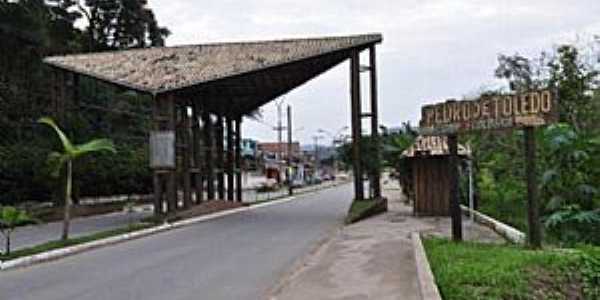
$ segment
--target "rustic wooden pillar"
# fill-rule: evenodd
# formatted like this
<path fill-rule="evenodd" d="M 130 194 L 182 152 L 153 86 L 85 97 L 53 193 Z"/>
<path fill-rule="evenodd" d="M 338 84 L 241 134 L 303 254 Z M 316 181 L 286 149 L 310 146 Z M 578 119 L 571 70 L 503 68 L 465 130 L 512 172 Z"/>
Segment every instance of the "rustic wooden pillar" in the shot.
<path fill-rule="evenodd" d="M 381 190 L 380 176 L 381 168 L 380 142 L 378 130 L 378 94 L 377 77 L 376 54 L 375 45 L 371 45 L 369 50 L 370 58 L 370 82 L 371 118 L 372 146 L 374 150 L 373 157 L 375 161 L 373 173 L 371 177 L 372 181 L 371 183 L 374 195 L 374 198 L 378 199 L 382 197 Z"/>
<path fill-rule="evenodd" d="M 167 194 L 167 213 L 173 213 L 177 208 L 178 197 L 177 196 L 177 173 L 176 169 L 174 170 L 169 170 L 166 175 L 167 175 L 167 188 L 166 186 Z M 173 95 L 167 95 L 165 100 L 167 124 L 167 130 L 175 132 L 175 147 L 177 148 L 177 143 L 176 120 L 175 121 L 176 115 L 174 99 Z M 175 148 L 175 153 L 177 153 L 177 149 Z"/>
<path fill-rule="evenodd" d="M 200 123 L 200 119 L 201 115 L 199 111 L 199 107 L 194 101 L 192 104 L 192 132 L 193 146 L 194 168 L 193 172 L 194 176 L 195 199 L 196 205 L 202 202 L 204 197 L 203 182 L 203 172 L 201 145 Z"/>
<path fill-rule="evenodd" d="M 528 240 L 529 246 L 535 249 L 541 248 L 542 240 L 541 224 L 539 218 L 538 190 L 537 189 L 536 166 L 535 127 L 524 127 L 524 137 L 527 180 L 528 225 Z"/>
<path fill-rule="evenodd" d="M 232 201 L 234 200 L 234 143 L 233 120 L 229 115 L 226 119 L 227 139 L 227 163 L 226 167 L 227 179 L 227 200 Z"/>
<path fill-rule="evenodd" d="M 239 203 L 243 201 L 243 196 L 242 198 L 243 193 L 242 172 L 243 172 L 242 167 L 242 140 L 241 127 L 242 117 L 240 116 L 236 119 L 235 126 L 235 144 L 236 142 L 235 151 L 235 164 L 236 186 L 236 199 Z"/>
<path fill-rule="evenodd" d="M 154 203 L 154 215 L 160 218 L 163 214 L 163 197 L 164 193 L 163 184 L 163 176 L 161 171 L 154 169 L 153 172 L 153 181 Z M 162 102 L 160 97 L 153 97 L 152 110 L 153 108 L 153 121 L 152 130 L 157 131 L 162 129 L 162 117 L 161 113 L 162 109 Z"/>
<path fill-rule="evenodd" d="M 462 217 L 459 199 L 459 176 L 458 167 L 459 163 L 457 135 L 451 135 L 447 137 L 447 141 L 449 150 L 450 184 L 450 210 L 452 221 L 452 238 L 456 241 L 462 241 L 463 237 L 462 232 Z"/>
<path fill-rule="evenodd" d="M 224 170 L 225 164 L 224 159 L 225 161 L 224 152 L 224 135 L 223 116 L 219 114 L 217 117 L 217 125 L 215 126 L 216 134 L 215 136 L 216 138 L 217 164 L 218 164 L 217 171 L 217 191 L 219 200 L 225 200 L 225 189 Z"/>
<path fill-rule="evenodd" d="M 206 178 L 207 200 L 215 200 L 214 172 L 214 168 L 213 145 L 213 123 L 209 112 L 203 109 L 202 113 L 202 117 L 204 126 L 203 131 L 205 151 L 204 160 L 206 169 L 205 170 Z"/>
<path fill-rule="evenodd" d="M 192 148 L 191 146 L 192 142 L 190 136 L 190 118 L 187 105 L 181 105 L 180 108 L 181 123 L 181 127 L 179 132 L 181 135 L 182 164 L 183 188 L 183 207 L 186 209 L 192 207 L 191 190 L 191 166 Z"/>
<path fill-rule="evenodd" d="M 351 87 L 351 105 L 352 127 L 352 155 L 354 179 L 354 183 L 355 199 L 360 200 L 364 200 L 364 193 L 363 178 L 361 159 L 361 138 L 362 134 L 361 117 L 360 71 L 360 58 L 358 50 L 354 50 L 351 55 L 350 67 Z"/>

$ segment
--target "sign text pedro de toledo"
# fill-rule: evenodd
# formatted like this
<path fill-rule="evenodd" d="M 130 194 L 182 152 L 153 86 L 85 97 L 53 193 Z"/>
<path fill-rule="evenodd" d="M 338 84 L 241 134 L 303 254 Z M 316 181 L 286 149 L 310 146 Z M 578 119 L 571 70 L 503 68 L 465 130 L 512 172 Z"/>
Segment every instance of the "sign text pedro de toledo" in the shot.
<path fill-rule="evenodd" d="M 537 199 L 537 189 L 535 159 L 535 128 L 544 125 L 556 122 L 558 118 L 558 109 L 557 100 L 554 93 L 548 90 L 541 90 L 516 94 L 484 96 L 477 100 L 463 101 L 449 100 L 445 102 L 422 107 L 422 114 L 419 133 L 423 135 L 447 135 L 450 158 L 451 181 L 450 202 L 452 221 L 452 234 L 454 240 L 462 240 L 462 229 L 461 212 L 459 200 L 458 175 L 457 136 L 463 133 L 479 131 L 509 129 L 524 129 L 525 163 L 526 169 L 528 216 L 528 239 L 531 246 L 535 248 L 541 247 L 541 227 L 539 217 L 539 205 Z"/>
<path fill-rule="evenodd" d="M 529 92 L 520 94 L 489 96 L 475 100 L 463 101 L 449 100 L 445 102 L 422 107 L 422 115 L 420 124 L 421 134 L 428 135 L 443 135 L 485 130 L 531 127 L 552 123 L 557 118 L 555 98 L 552 92 L 547 90 Z"/>

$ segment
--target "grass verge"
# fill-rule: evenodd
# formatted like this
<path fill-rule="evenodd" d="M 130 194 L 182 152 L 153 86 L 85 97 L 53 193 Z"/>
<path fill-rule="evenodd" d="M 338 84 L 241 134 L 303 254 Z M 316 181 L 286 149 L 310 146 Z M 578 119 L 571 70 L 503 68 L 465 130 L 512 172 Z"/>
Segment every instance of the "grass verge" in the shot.
<path fill-rule="evenodd" d="M 424 239 L 424 245 L 442 297 L 447 300 L 480 299 L 600 299 L 600 248 L 587 247 L 565 250 L 551 250 L 533 251 L 514 246 L 481 244 L 466 242 L 458 243 L 436 238 Z"/>
<path fill-rule="evenodd" d="M 61 240 L 55 240 L 31 247 L 13 251 L 9 254 L 0 254 L 0 260 L 6 261 L 22 257 L 29 256 L 53 250 L 67 247 L 81 244 L 110 237 L 132 232 L 148 228 L 155 226 L 155 224 L 145 223 L 136 223 L 131 225 L 110 230 L 100 232 L 88 235 L 69 239 L 65 241 Z"/>
<path fill-rule="evenodd" d="M 387 206 L 385 201 L 379 199 L 375 200 L 371 199 L 365 200 L 357 200 L 355 199 L 352 203 L 344 223 L 349 224 L 354 223 L 377 214 L 387 211 Z"/>

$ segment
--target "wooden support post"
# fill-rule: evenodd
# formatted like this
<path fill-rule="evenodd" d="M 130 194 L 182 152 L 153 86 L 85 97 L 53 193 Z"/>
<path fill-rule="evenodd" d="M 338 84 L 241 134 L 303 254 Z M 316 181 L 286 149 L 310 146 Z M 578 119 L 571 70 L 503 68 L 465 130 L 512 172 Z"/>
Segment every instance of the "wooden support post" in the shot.
<path fill-rule="evenodd" d="M 191 189 L 191 171 L 190 173 L 191 166 L 192 148 L 191 146 L 192 142 L 190 138 L 190 118 L 188 114 L 188 105 L 181 105 L 179 113 L 180 113 L 181 121 L 180 125 L 181 125 L 179 133 L 181 134 L 182 149 L 182 169 L 183 169 L 181 173 L 183 177 L 183 205 L 184 209 L 190 208 L 192 206 Z"/>
<path fill-rule="evenodd" d="M 457 135 L 451 135 L 447 137 L 447 141 L 449 149 L 450 159 L 449 163 L 450 165 L 450 210 L 452 222 L 452 237 L 454 241 L 462 241 L 462 217 L 459 199 L 459 176 L 458 167 L 459 163 Z"/>
<path fill-rule="evenodd" d="M 218 167 L 217 176 L 217 184 L 218 200 L 225 200 L 225 191 L 224 187 L 225 183 L 224 176 L 224 164 L 225 166 L 224 159 L 225 159 L 224 154 L 224 135 L 223 116 L 218 114 L 217 119 L 217 124 L 215 127 L 216 133 L 215 137 L 216 139 L 217 169 Z"/>
<path fill-rule="evenodd" d="M 371 96 L 370 94 L 371 106 L 371 118 L 372 146 L 374 150 L 373 156 L 375 169 L 371 175 L 372 181 L 370 184 L 374 194 L 374 198 L 378 199 L 382 197 L 381 190 L 380 176 L 381 168 L 380 140 L 378 130 L 378 94 L 377 77 L 376 54 L 375 45 L 371 45 L 369 50 L 370 58 L 370 88 Z"/>
<path fill-rule="evenodd" d="M 528 242 L 530 247 L 536 249 L 541 248 L 542 240 L 541 226 L 539 216 L 539 206 L 537 197 L 538 193 L 537 189 L 536 170 L 536 162 L 535 131 L 535 127 L 524 127 L 524 137 L 525 151 L 527 182 L 528 222 Z"/>
<path fill-rule="evenodd" d="M 350 67 L 351 87 L 351 105 L 352 127 L 352 155 L 354 179 L 354 183 L 355 199 L 360 200 L 364 200 L 364 193 L 363 178 L 361 159 L 361 143 L 362 129 L 360 116 L 361 112 L 360 73 L 360 58 L 358 50 L 354 50 L 351 55 Z"/>
<path fill-rule="evenodd" d="M 204 126 L 203 131 L 204 135 L 204 139 L 205 153 L 204 158 L 206 170 L 206 178 L 207 200 L 215 200 L 214 172 L 214 168 L 213 145 L 213 123 L 210 114 L 205 109 L 202 113 L 202 117 Z"/>
<path fill-rule="evenodd" d="M 242 139 L 241 128 L 242 116 L 240 116 L 236 119 L 235 126 L 235 134 L 236 136 L 235 141 L 236 145 L 235 150 L 235 157 L 236 191 L 236 199 L 239 203 L 243 201 L 243 196 L 242 198 L 243 193 L 242 172 L 243 172 L 242 167 Z"/>
<path fill-rule="evenodd" d="M 233 120 L 231 117 L 226 117 L 227 141 L 227 163 L 226 167 L 227 179 L 227 200 L 232 201 L 234 200 L 234 143 Z"/>
<path fill-rule="evenodd" d="M 177 208 L 177 174 L 176 170 L 169 170 L 167 174 L 167 213 L 169 214 L 174 213 Z M 167 123 L 167 130 L 173 131 L 175 134 L 175 139 L 177 142 L 176 121 L 176 115 L 174 99 L 173 95 L 168 95 L 165 100 Z M 175 148 L 175 154 L 177 151 Z M 177 145 L 174 146 L 177 147 Z"/>
<path fill-rule="evenodd" d="M 162 217 L 163 213 L 163 200 L 164 191 L 162 181 L 163 183 L 163 179 L 159 170 L 153 170 L 153 180 L 154 202 L 154 215 L 157 217 Z M 161 117 L 162 99 L 161 97 L 154 97 L 152 102 L 153 116 L 153 121 L 152 130 L 157 131 L 162 129 Z"/>
<path fill-rule="evenodd" d="M 203 182 L 203 170 L 201 146 L 200 124 L 199 120 L 201 116 L 199 111 L 199 107 L 196 103 L 192 103 L 192 129 L 194 165 L 195 172 L 194 173 L 194 182 L 196 201 L 196 205 L 202 202 L 204 197 Z"/>
<path fill-rule="evenodd" d="M 293 181 L 292 162 L 293 158 L 292 143 L 292 109 L 289 104 L 287 107 L 287 171 L 286 171 L 288 183 L 288 194 L 293 196 Z"/>

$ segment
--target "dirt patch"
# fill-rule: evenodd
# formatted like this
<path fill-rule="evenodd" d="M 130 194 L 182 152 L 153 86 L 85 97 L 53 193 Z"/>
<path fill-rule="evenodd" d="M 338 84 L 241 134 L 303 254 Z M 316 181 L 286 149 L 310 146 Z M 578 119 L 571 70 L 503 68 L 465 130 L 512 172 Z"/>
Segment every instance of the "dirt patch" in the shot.
<path fill-rule="evenodd" d="M 568 271 L 558 274 L 549 271 L 539 267 L 530 268 L 529 273 L 533 275 L 530 281 L 531 299 L 539 300 L 554 299 L 583 300 L 583 289 L 580 276 L 576 272 Z"/>
<path fill-rule="evenodd" d="M 167 219 L 168 222 L 172 222 L 195 217 L 213 213 L 226 210 L 233 209 L 246 206 L 242 203 L 230 201 L 218 200 L 211 200 L 198 205 L 196 205 L 186 210 L 181 211 L 177 212 L 173 215 L 169 216 Z"/>

